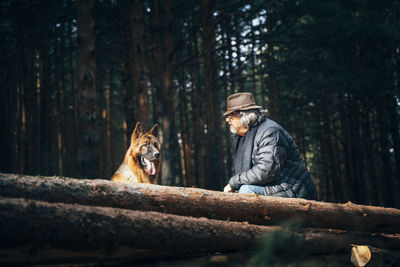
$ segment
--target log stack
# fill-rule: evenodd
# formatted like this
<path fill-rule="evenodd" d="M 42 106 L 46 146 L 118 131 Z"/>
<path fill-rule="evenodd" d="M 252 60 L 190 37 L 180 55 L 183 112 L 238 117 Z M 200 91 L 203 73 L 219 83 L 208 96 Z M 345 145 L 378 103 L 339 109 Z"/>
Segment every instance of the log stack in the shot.
<path fill-rule="evenodd" d="M 313 201 L 259 196 L 250 194 L 234 194 L 194 188 L 186 188 L 144 184 L 119 184 L 104 180 L 81 180 L 69 178 L 0 174 L 0 264 L 106 263 L 137 262 L 158 259 L 166 259 L 221 254 L 240 253 L 257 249 L 259 238 L 275 235 L 278 231 L 285 233 L 286 246 L 296 245 L 305 255 L 334 255 L 340 253 L 350 253 L 353 245 L 364 245 L 370 247 L 373 254 L 397 264 L 400 247 L 400 209 L 358 205 L 351 203 L 341 204 Z M 293 230 L 282 227 L 282 223 L 295 220 L 301 226 Z"/>

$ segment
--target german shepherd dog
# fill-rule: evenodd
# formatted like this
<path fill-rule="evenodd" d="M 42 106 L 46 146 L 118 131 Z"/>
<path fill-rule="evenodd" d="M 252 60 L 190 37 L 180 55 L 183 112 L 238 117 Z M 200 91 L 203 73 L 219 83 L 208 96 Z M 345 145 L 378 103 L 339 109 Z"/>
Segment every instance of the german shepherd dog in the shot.
<path fill-rule="evenodd" d="M 149 132 L 145 133 L 140 123 L 138 121 L 131 136 L 131 143 L 126 153 L 124 160 L 110 180 L 114 182 L 131 183 L 145 183 L 156 184 L 159 175 L 161 159 L 160 150 L 160 142 L 157 136 L 158 125 L 156 123 Z"/>

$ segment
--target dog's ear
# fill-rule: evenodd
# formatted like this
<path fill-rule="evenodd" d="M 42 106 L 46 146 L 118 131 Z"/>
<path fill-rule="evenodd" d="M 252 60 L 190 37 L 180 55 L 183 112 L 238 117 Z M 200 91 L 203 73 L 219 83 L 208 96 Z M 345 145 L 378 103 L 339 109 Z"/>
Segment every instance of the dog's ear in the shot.
<path fill-rule="evenodd" d="M 143 129 L 140 122 L 137 122 L 137 123 L 134 130 L 133 131 L 132 135 L 131 136 L 131 143 L 132 143 L 143 134 Z"/>
<path fill-rule="evenodd" d="M 156 137 L 158 136 L 158 128 L 159 128 L 158 124 L 155 124 L 148 133 Z"/>

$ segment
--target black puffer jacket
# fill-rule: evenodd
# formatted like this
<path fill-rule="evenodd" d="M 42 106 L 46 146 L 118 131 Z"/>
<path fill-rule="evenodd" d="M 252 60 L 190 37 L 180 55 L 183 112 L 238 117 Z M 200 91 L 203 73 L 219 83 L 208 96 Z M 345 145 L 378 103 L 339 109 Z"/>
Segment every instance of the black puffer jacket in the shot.
<path fill-rule="evenodd" d="M 295 197 L 316 200 L 317 194 L 315 186 L 297 147 L 292 138 L 279 124 L 269 119 L 265 119 L 262 123 L 247 132 L 253 136 L 249 138 L 250 142 L 244 143 L 245 147 L 240 153 L 235 153 L 235 170 L 236 174 L 230 178 L 229 183 L 232 189 L 237 190 L 243 185 L 257 185 L 264 186 L 265 194 L 270 196 L 289 197 Z M 245 165 L 241 170 L 237 168 L 236 163 L 244 159 Z M 247 164 L 245 158 L 237 158 L 240 157 L 249 157 L 251 154 L 251 160 Z M 237 142 L 240 136 L 235 136 Z"/>

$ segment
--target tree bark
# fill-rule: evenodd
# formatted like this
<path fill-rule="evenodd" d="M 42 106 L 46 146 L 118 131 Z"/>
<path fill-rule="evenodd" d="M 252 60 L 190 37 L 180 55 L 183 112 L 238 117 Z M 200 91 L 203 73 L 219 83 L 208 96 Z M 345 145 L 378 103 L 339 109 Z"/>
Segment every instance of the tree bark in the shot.
<path fill-rule="evenodd" d="M 240 24 L 240 20 L 239 16 L 234 16 L 233 22 L 235 31 L 235 36 L 236 58 L 237 71 L 236 76 L 237 74 L 238 88 L 239 92 L 241 92 L 245 91 L 244 81 L 243 72 L 243 65 L 241 59 L 242 55 L 241 50 L 241 46 L 242 42 L 241 33 L 243 30 Z"/>
<path fill-rule="evenodd" d="M 71 35 L 74 31 L 72 23 L 68 23 L 68 42 L 69 46 L 68 61 L 69 61 L 68 66 L 70 75 L 70 79 L 71 101 L 72 109 L 70 114 L 71 122 L 70 136 L 71 140 L 71 146 L 69 149 L 70 168 L 69 172 L 75 174 L 77 171 L 77 167 L 78 135 L 78 104 L 77 100 L 78 90 L 76 87 L 76 65 L 74 59 L 76 56 L 76 44 L 73 39 Z"/>
<path fill-rule="evenodd" d="M 208 174 L 205 180 L 205 188 L 218 190 L 223 188 L 221 178 L 220 157 L 219 136 L 221 131 L 217 125 L 220 121 L 216 117 L 218 105 L 216 105 L 217 96 L 217 92 L 214 88 L 215 84 L 215 71 L 214 66 L 215 62 L 214 57 L 213 47 L 215 47 L 215 23 L 213 15 L 215 9 L 215 5 L 214 1 L 208 0 L 201 0 L 201 21 L 203 30 L 202 33 L 203 41 L 202 45 L 203 59 L 205 94 L 205 107 L 206 127 L 207 125 L 205 140 L 206 138 L 206 167 Z"/>
<path fill-rule="evenodd" d="M 381 159 L 381 168 L 380 177 L 378 177 L 378 184 L 382 197 L 383 203 L 379 203 L 384 206 L 394 206 L 393 189 L 394 185 L 392 181 L 393 177 L 392 173 L 392 169 L 390 150 L 391 146 L 390 141 L 388 120 L 388 116 L 387 112 L 385 105 L 386 102 L 383 96 L 379 96 L 375 103 L 376 110 L 377 114 L 377 122 L 378 130 L 377 128 L 378 136 L 377 140 L 380 147 L 378 154 Z"/>
<path fill-rule="evenodd" d="M 179 75 L 179 81 L 180 85 L 179 94 L 179 98 L 180 100 L 178 104 L 179 105 L 180 117 L 181 139 L 181 146 L 182 151 L 181 155 L 182 161 L 182 166 L 183 170 L 182 171 L 183 181 L 182 186 L 189 187 L 193 186 L 192 163 L 192 157 L 190 148 L 189 125 L 189 120 L 187 104 L 188 102 L 188 98 L 186 92 L 186 88 L 184 80 L 184 76 L 185 74 L 184 69 L 181 69 L 181 73 Z"/>
<path fill-rule="evenodd" d="M 79 172 L 80 177 L 92 178 L 97 177 L 99 172 L 98 156 L 98 152 L 99 143 L 96 114 L 96 78 L 95 73 L 96 69 L 95 54 L 94 17 L 93 19 L 92 10 L 94 5 L 93 0 L 87 1 L 78 0 L 77 3 L 77 15 L 78 37 L 78 59 L 79 81 L 78 85 L 79 91 L 79 122 L 80 136 L 78 152 Z"/>
<path fill-rule="evenodd" d="M 375 155 L 373 152 L 373 143 L 371 130 L 370 109 L 371 111 L 370 105 L 367 100 L 363 101 L 362 116 L 362 132 L 364 145 L 363 146 L 363 154 L 367 156 L 364 157 L 365 165 L 364 173 L 365 185 L 366 189 L 367 203 L 371 205 L 378 205 L 379 199 L 377 190 L 378 188 L 376 179 L 377 175 L 377 171 Z"/>
<path fill-rule="evenodd" d="M 122 161 L 124 154 L 129 146 L 131 134 L 135 126 L 135 114 L 137 111 L 134 104 L 133 83 L 134 83 L 132 63 L 133 61 L 131 45 L 132 41 L 132 34 L 127 34 L 132 32 L 130 25 L 130 12 L 132 4 L 130 0 L 125 0 L 123 1 L 118 1 L 119 17 L 119 40 L 118 44 L 120 53 L 121 61 L 120 66 L 121 64 L 122 80 L 122 92 L 124 108 L 124 128 L 123 144 L 120 149 L 121 161 Z"/>
<path fill-rule="evenodd" d="M 107 120 L 106 119 L 107 131 L 107 150 L 109 159 L 108 163 L 109 165 L 107 170 L 109 174 L 110 173 L 117 169 L 118 166 L 116 164 L 115 155 L 114 128 L 115 130 L 114 123 L 114 116 L 115 116 L 111 107 L 112 106 L 111 104 L 113 100 L 113 96 L 111 88 L 112 88 L 112 85 L 114 73 L 114 69 L 112 67 L 109 72 L 109 85 L 106 89 L 106 109 L 108 113 Z"/>
<path fill-rule="evenodd" d="M 2 126 L 0 129 L 0 147 L 2 147 L 2 152 L 0 155 L 0 169 L 9 172 L 13 170 L 14 154 L 12 147 L 14 143 L 12 116 L 12 112 L 14 104 L 14 101 L 11 101 L 11 92 L 10 83 L 7 79 L 10 75 L 9 62 L 11 57 L 9 51 L 7 47 L 0 46 L 0 54 L 1 52 L 0 61 L 0 80 L 5 81 L 0 89 L 0 94 L 1 104 L 2 108 L 0 108 L 0 123 Z M 6 39 L 3 34 L 0 38 L 0 43 L 6 43 Z"/>
<path fill-rule="evenodd" d="M 18 46 L 17 44 L 18 55 L 17 59 L 18 65 L 17 99 L 17 115 L 18 113 L 17 122 L 17 144 L 16 149 L 17 157 L 17 171 L 20 173 L 26 173 L 26 156 L 27 150 L 25 146 L 26 144 L 26 103 L 25 104 L 26 96 L 26 71 L 27 73 L 25 62 L 27 61 L 27 57 L 25 51 L 25 40 L 23 28 L 24 26 L 22 20 L 18 20 L 17 30 Z M 17 13 L 21 18 L 23 15 L 23 9 L 21 1 L 16 1 L 16 7 Z"/>
<path fill-rule="evenodd" d="M 144 184 L 119 184 L 104 180 L 81 180 L 58 177 L 40 177 L 0 174 L 0 195 L 7 197 L 21 197 L 53 202 L 75 203 L 138 210 L 156 211 L 180 215 L 198 217 L 205 217 L 213 219 L 245 222 L 262 225 L 274 225 L 291 220 L 300 220 L 304 227 L 326 228 L 365 232 L 400 233 L 400 209 L 358 205 L 349 202 L 345 204 L 328 203 L 298 199 L 271 197 L 247 194 L 226 193 L 202 189 L 174 187 Z"/>
<path fill-rule="evenodd" d="M 251 41 L 251 61 L 250 59 L 251 65 L 251 69 L 252 71 L 251 76 L 252 92 L 253 92 L 256 103 L 262 103 L 257 99 L 257 95 L 256 76 L 257 70 L 256 65 L 257 55 L 256 57 L 255 47 L 257 43 L 256 40 L 255 36 L 255 32 L 253 24 L 251 22 L 250 27 L 251 31 L 250 35 Z"/>
<path fill-rule="evenodd" d="M 139 0 L 133 0 L 131 7 L 131 20 L 132 42 L 133 60 L 132 64 L 133 70 L 133 76 L 134 90 L 136 101 L 136 120 L 144 125 L 146 129 L 150 129 L 152 125 L 149 124 L 150 119 L 149 112 L 149 103 L 147 91 L 147 79 L 145 59 L 145 50 L 144 7 L 144 2 Z"/>
<path fill-rule="evenodd" d="M 179 147 L 177 140 L 177 127 L 175 116 L 175 106 L 173 85 L 174 71 L 173 61 L 176 47 L 173 34 L 173 27 L 174 19 L 173 15 L 174 1 L 150 1 L 151 17 L 152 35 L 154 72 L 155 77 L 154 81 L 156 89 L 157 99 L 162 100 L 158 105 L 157 118 L 161 125 L 162 147 L 161 179 L 160 177 L 161 184 L 175 185 L 181 178 L 181 161 Z"/>
<path fill-rule="evenodd" d="M 392 180 L 393 186 L 393 195 L 394 199 L 393 203 L 394 207 L 399 208 L 400 206 L 400 132 L 398 110 L 398 106 L 397 102 L 396 97 L 391 94 L 387 94 L 386 98 L 388 102 L 387 107 L 387 113 L 389 114 L 390 132 L 392 138 L 393 144 L 394 162 L 395 176 Z"/>
<path fill-rule="evenodd" d="M 176 46 L 173 33 L 173 26 L 176 21 L 174 17 L 173 12 L 176 7 L 176 1 L 166 0 L 160 1 L 161 21 L 163 26 L 162 37 L 162 47 L 164 68 L 162 77 L 164 85 L 163 100 L 161 104 L 163 111 L 161 117 L 161 123 L 163 128 L 162 167 L 161 174 L 163 179 L 169 181 L 169 184 L 174 185 L 181 179 L 182 170 L 179 146 L 176 136 L 177 136 L 177 125 L 175 117 L 176 109 L 174 93 L 174 61 Z"/>
<path fill-rule="evenodd" d="M 232 39 L 232 30 L 231 21 L 229 18 L 228 21 L 225 25 L 226 36 L 227 42 L 226 40 L 227 48 L 227 52 L 228 54 L 227 59 L 229 75 L 230 89 L 230 91 L 228 91 L 228 95 L 232 94 L 239 91 L 235 86 L 236 82 L 238 82 L 238 79 L 235 79 L 235 72 L 233 64 L 233 58 Z"/>
<path fill-rule="evenodd" d="M 192 120 L 193 130 L 194 156 L 194 167 L 195 179 L 194 186 L 205 188 L 205 147 L 204 118 L 204 114 L 205 114 L 203 106 L 204 101 L 204 95 L 201 84 L 200 64 L 199 59 L 198 28 L 195 18 L 195 14 L 193 11 L 192 18 L 192 22 L 191 29 L 192 39 L 190 43 L 193 43 L 192 51 L 195 56 L 193 64 L 191 67 L 192 91 L 193 89 L 192 102 L 193 113 Z"/>
<path fill-rule="evenodd" d="M 266 59 L 266 63 L 268 67 L 268 79 L 267 77 L 268 85 L 268 113 L 271 118 L 276 120 L 280 117 L 279 110 L 279 92 L 277 84 L 277 76 L 274 70 L 276 64 L 275 60 L 275 56 L 274 45 L 270 36 L 268 40 L 268 45 Z M 270 10 L 266 20 L 266 26 L 269 33 L 273 33 L 273 26 L 276 20 L 276 15 L 273 10 Z"/>
<path fill-rule="evenodd" d="M 349 102 L 348 91 L 347 94 L 339 95 L 338 98 L 339 107 L 338 107 L 340 119 L 343 122 L 340 127 L 341 128 L 339 136 L 340 146 L 340 150 L 338 147 L 336 155 L 340 157 L 341 154 L 344 157 L 340 160 L 344 163 L 343 166 L 339 167 L 339 176 L 341 179 L 341 187 L 333 186 L 336 190 L 340 188 L 339 190 L 343 192 L 342 197 L 343 200 L 356 201 L 356 197 L 353 191 L 354 187 L 356 187 L 352 171 L 352 166 L 354 165 L 351 159 L 351 143 L 350 132 L 349 125 L 350 127 L 349 115 L 347 111 Z M 335 199 L 336 202 L 343 201 L 340 199 Z"/>
<path fill-rule="evenodd" d="M 52 204 L 45 202 L 21 199 L 0 198 L 0 262 L 17 263 L 52 263 L 73 260 L 77 261 L 130 260 L 145 258 L 161 258 L 166 256 L 191 255 L 200 255 L 211 252 L 224 252 L 242 250 L 248 250 L 254 247 L 256 238 L 275 229 L 271 227 L 250 225 L 236 222 L 229 222 L 199 218 L 194 218 L 151 212 L 135 211 L 103 207 L 95 207 L 60 203 Z"/>
<path fill-rule="evenodd" d="M 232 151 L 231 134 L 229 127 L 225 127 L 224 138 L 225 136 L 225 158 L 227 159 L 225 167 L 227 172 L 223 178 L 223 187 L 229 182 L 229 178 L 233 176 L 233 167 L 232 158 L 233 160 Z M 223 100 L 227 99 L 230 94 L 231 90 L 229 88 L 229 81 L 228 81 L 231 77 L 229 69 L 230 66 L 227 66 L 228 60 L 223 60 L 223 85 L 224 89 Z M 224 24 L 222 24 L 221 27 L 223 32 L 224 44 L 226 47 L 230 47 L 231 45 L 226 32 Z M 225 58 L 229 58 L 231 55 L 227 54 L 227 49 L 225 49 L 224 56 Z"/>
<path fill-rule="evenodd" d="M 61 29 L 56 28 L 54 32 L 55 36 L 54 41 L 54 48 L 55 52 L 54 61 L 55 90 L 56 92 L 55 97 L 56 99 L 54 108 L 54 112 L 56 120 L 56 126 L 55 124 L 56 134 L 56 155 L 55 153 L 57 159 L 54 166 L 57 174 L 61 176 L 65 176 L 64 169 L 63 151 L 64 147 L 64 136 L 62 130 L 62 125 L 65 121 L 63 118 L 64 109 L 63 111 L 64 89 L 62 84 L 61 73 L 61 65 L 64 63 L 61 63 L 61 50 L 60 46 L 61 42 L 59 39 L 63 39 Z"/>
<path fill-rule="evenodd" d="M 324 200 L 340 202 L 347 198 L 342 195 L 346 193 L 345 186 L 341 184 L 341 179 L 337 172 L 338 168 L 331 137 L 331 129 L 329 117 L 327 110 L 323 110 L 320 114 L 318 114 L 320 122 L 319 127 L 320 134 L 319 135 L 321 149 L 321 153 L 323 156 L 322 164 L 324 164 L 326 184 L 325 193 L 327 193 L 327 198 L 323 198 Z M 335 190 L 335 188 L 340 188 L 343 190 Z"/>
<path fill-rule="evenodd" d="M 26 76 L 25 81 L 26 85 L 25 100 L 26 126 L 25 151 L 26 169 L 24 173 L 29 174 L 35 174 L 34 169 L 34 161 L 35 157 L 39 152 L 34 151 L 36 139 L 35 130 L 35 126 L 34 122 L 37 117 L 37 113 L 35 115 L 37 95 L 36 97 L 37 90 L 35 80 L 36 73 L 35 68 L 35 60 L 37 53 L 35 46 L 35 40 L 34 27 L 32 23 L 30 23 L 29 26 L 23 29 L 29 33 L 27 39 L 28 42 L 25 48 L 27 48 L 26 55 L 26 60 L 23 65 L 26 65 Z M 30 10 L 34 9 L 33 5 L 33 1 L 29 1 L 28 5 L 27 5 Z M 28 15 L 28 21 L 31 17 Z"/>
<path fill-rule="evenodd" d="M 41 75 L 41 110 L 40 114 L 41 126 L 39 139 L 41 144 L 39 157 L 40 159 L 40 168 L 39 173 L 46 175 L 54 173 L 51 162 L 53 161 L 51 154 L 51 149 L 52 145 L 51 138 L 53 131 L 54 119 L 51 108 L 52 106 L 52 94 L 54 89 L 51 85 L 50 77 L 51 71 L 51 53 L 50 51 L 52 34 L 51 30 L 46 27 L 43 27 L 43 36 L 41 36 L 42 44 L 42 48 L 41 52 L 43 59 L 42 63 L 43 71 Z M 42 20 L 44 21 L 44 25 L 50 25 L 54 23 L 55 17 L 50 14 L 53 10 L 53 7 L 43 3 L 41 7 Z"/>
<path fill-rule="evenodd" d="M 159 258 L 202 255 L 214 252 L 227 252 L 251 250 L 255 247 L 257 239 L 268 234 L 268 238 L 274 242 L 278 242 L 277 237 L 282 241 L 288 242 L 297 248 L 301 248 L 305 255 L 316 254 L 332 254 L 349 250 L 352 244 L 363 244 L 380 248 L 395 250 L 400 249 L 400 237 L 395 235 L 369 236 L 351 234 L 341 231 L 306 231 L 301 233 L 293 232 L 283 228 L 253 225 L 242 223 L 199 218 L 186 217 L 155 212 L 134 211 L 122 209 L 58 203 L 50 203 L 33 200 L 10 198 L 0 198 L 0 262 L 18 264 L 47 263 L 123 261 L 129 261 Z"/>

